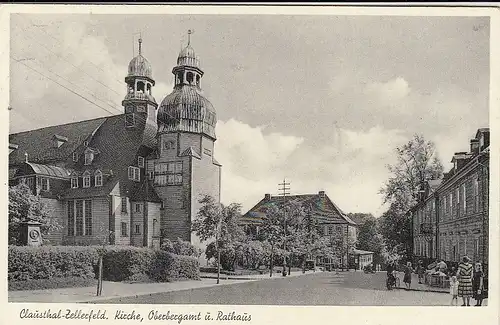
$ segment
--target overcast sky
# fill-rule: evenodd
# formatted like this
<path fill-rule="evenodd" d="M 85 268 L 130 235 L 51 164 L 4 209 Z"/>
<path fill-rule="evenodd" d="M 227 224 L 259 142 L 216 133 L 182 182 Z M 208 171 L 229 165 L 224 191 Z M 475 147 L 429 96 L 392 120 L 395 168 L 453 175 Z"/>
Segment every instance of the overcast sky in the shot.
<path fill-rule="evenodd" d="M 144 56 L 151 62 L 156 85 L 152 92 L 159 103 L 171 90 L 173 79 L 171 72 L 188 29 L 194 29 L 191 44 L 200 58 L 205 74 L 202 80 L 202 88 L 217 110 L 218 118 L 215 158 L 223 165 L 222 202 L 242 202 L 245 211 L 268 193 L 277 194 L 279 182 L 285 177 L 291 182 L 292 194 L 313 193 L 323 190 L 346 212 L 370 212 L 379 217 L 384 208 L 378 191 L 388 176 L 385 165 L 394 161 L 394 148 L 409 140 L 416 131 L 436 143 L 439 156 L 447 168 L 454 152 L 468 150 L 468 142 L 478 128 L 488 126 L 489 60 L 489 18 L 476 17 L 282 16 L 104 15 L 11 15 L 11 44 L 10 133 L 121 113 L 121 103 L 126 91 L 124 80 L 128 63 L 136 52 L 138 33 L 142 31 Z"/>

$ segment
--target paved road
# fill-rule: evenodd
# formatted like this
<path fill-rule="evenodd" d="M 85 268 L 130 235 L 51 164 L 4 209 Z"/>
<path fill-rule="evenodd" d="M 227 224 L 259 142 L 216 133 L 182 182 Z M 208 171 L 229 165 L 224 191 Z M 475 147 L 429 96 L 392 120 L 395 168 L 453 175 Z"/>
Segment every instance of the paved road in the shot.
<path fill-rule="evenodd" d="M 342 273 L 338 274 L 326 272 L 320 272 L 292 278 L 271 279 L 214 287 L 162 293 L 143 296 L 117 299 L 98 302 L 102 303 L 153 304 L 209 304 L 232 305 L 332 305 L 385 306 L 389 305 L 410 306 L 447 306 L 450 302 L 449 294 L 398 290 L 387 291 L 384 287 L 385 273 L 365 274 L 361 272 Z"/>

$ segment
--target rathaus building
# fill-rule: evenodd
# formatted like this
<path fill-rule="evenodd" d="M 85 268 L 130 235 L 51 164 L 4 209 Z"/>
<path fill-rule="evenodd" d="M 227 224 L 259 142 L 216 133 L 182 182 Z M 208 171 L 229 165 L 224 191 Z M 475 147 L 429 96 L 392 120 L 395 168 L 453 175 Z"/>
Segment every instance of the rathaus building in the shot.
<path fill-rule="evenodd" d="M 162 237 L 174 240 L 180 238 L 198 245 L 199 241 L 191 231 L 191 224 L 200 206 L 198 202 L 201 196 L 209 195 L 220 201 L 221 165 L 214 159 L 216 112 L 210 101 L 203 96 L 201 84 L 204 73 L 190 43 L 178 54 L 177 64 L 172 69 L 175 82 L 173 90 L 158 104 L 153 94 L 155 83 L 151 65 L 143 55 L 139 39 L 139 54 L 130 61 L 125 81 L 128 91 L 124 93 L 122 114 L 43 128 L 9 135 L 9 184 L 14 185 L 20 182 L 27 184 L 35 194 L 39 194 L 63 229 L 43 239 L 51 244 L 60 245 L 88 245 L 97 244 L 108 237 L 111 244 L 158 247 Z"/>

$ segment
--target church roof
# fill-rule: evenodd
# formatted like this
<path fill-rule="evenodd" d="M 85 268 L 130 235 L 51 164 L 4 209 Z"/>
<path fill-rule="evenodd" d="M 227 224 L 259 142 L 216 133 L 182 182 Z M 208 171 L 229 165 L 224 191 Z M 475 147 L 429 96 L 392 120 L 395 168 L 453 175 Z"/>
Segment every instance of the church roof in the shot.
<path fill-rule="evenodd" d="M 304 207 L 311 207 L 313 215 L 319 223 L 346 223 L 353 226 L 357 224 L 344 214 L 330 199 L 326 194 L 322 193 L 316 194 L 292 195 L 286 197 L 286 201 L 295 201 L 299 203 Z M 258 223 L 265 217 L 266 212 L 270 205 L 283 205 L 283 196 L 274 196 L 266 195 L 264 198 L 245 214 L 242 216 L 241 221 L 244 223 Z"/>
<path fill-rule="evenodd" d="M 43 162 L 50 161 L 58 165 L 64 166 L 64 170 L 74 170 L 76 174 L 80 174 L 87 170 L 94 171 L 98 169 L 105 172 L 103 186 L 84 188 L 64 189 L 63 198 L 73 198 L 103 196 L 107 195 L 113 191 L 117 191 L 128 196 L 132 195 L 136 186 L 141 183 L 128 180 L 128 166 L 137 166 L 137 156 L 139 152 L 144 156 L 149 155 L 151 148 L 143 146 L 144 140 L 148 131 L 144 121 L 131 128 L 125 127 L 125 115 L 121 114 L 103 118 L 50 127 L 11 135 L 9 141 L 11 143 L 20 144 L 16 157 L 9 157 L 11 166 L 13 161 L 19 165 L 24 164 L 24 151 L 28 152 L 29 164 L 40 171 L 49 170 L 57 174 L 58 169 L 54 169 Z M 96 152 L 91 165 L 84 165 L 84 159 L 80 158 L 77 162 L 73 162 L 71 158 L 73 152 L 78 151 L 81 155 L 88 146 Z M 50 141 L 54 134 L 62 135 L 68 138 L 68 142 L 64 144 L 59 148 L 55 148 Z"/>
<path fill-rule="evenodd" d="M 11 134 L 9 136 L 9 143 L 19 146 L 9 156 L 9 165 L 19 165 L 25 162 L 25 153 L 27 153 L 29 161 L 33 161 L 39 163 L 47 163 L 64 160 L 68 159 L 75 150 L 88 138 L 106 121 L 107 117 L 103 117 L 84 121 L 46 127 L 38 129 Z M 59 147 L 54 146 L 54 135 L 60 137 L 64 137 L 68 140 Z"/>

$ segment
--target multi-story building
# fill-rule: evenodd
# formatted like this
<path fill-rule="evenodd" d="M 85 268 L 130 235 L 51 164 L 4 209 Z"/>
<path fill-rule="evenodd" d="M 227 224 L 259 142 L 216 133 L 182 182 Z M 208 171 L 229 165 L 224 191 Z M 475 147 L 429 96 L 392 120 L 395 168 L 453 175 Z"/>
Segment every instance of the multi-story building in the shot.
<path fill-rule="evenodd" d="M 61 231 L 52 233 L 49 239 L 52 244 L 94 244 L 109 236 L 111 244 L 157 247 L 161 238 L 175 239 L 180 238 L 200 246 L 199 240 L 191 233 L 191 223 L 199 208 L 199 200 L 202 195 L 210 195 L 219 201 L 221 166 L 214 158 L 216 115 L 214 107 L 203 95 L 201 89 L 201 80 L 204 73 L 190 43 L 179 54 L 176 65 L 172 70 L 175 82 L 173 91 L 158 105 L 152 93 L 155 84 L 151 65 L 142 53 L 141 42 L 139 39 L 139 54 L 130 61 L 125 82 L 127 89 L 122 102 L 124 113 L 116 115 L 13 134 L 9 135 L 9 173 L 11 186 L 21 181 L 29 185 L 33 192 L 39 194 L 63 227 Z"/>
<path fill-rule="evenodd" d="M 470 152 L 456 152 L 452 159 L 453 168 L 445 174 L 442 180 L 428 182 L 426 188 L 417 205 L 410 210 L 412 218 L 413 253 L 416 258 L 434 259 L 438 258 L 451 262 L 458 262 L 462 256 L 468 255 L 472 260 L 487 263 L 488 259 L 489 177 L 489 128 L 483 128 L 478 130 L 474 139 L 470 140 Z"/>
<path fill-rule="evenodd" d="M 357 225 L 328 197 L 324 191 L 319 191 L 319 194 L 307 194 L 286 196 L 286 202 L 296 202 L 306 209 L 314 220 L 318 228 L 319 235 L 327 238 L 334 247 L 334 251 L 341 252 L 334 258 L 327 258 L 323 256 L 310 256 L 315 259 L 317 265 L 334 265 L 347 267 L 355 245 L 357 233 Z M 282 207 L 284 200 L 283 196 L 272 196 L 269 194 L 265 194 L 264 198 L 246 213 L 242 217 L 240 223 L 248 229 L 249 233 L 258 234 L 260 225 L 266 216 L 267 209 L 272 205 Z"/>

